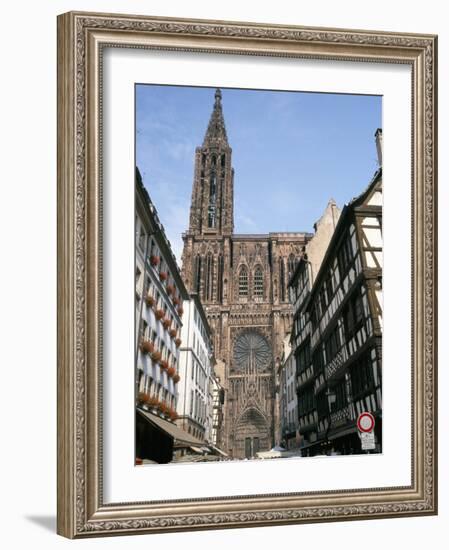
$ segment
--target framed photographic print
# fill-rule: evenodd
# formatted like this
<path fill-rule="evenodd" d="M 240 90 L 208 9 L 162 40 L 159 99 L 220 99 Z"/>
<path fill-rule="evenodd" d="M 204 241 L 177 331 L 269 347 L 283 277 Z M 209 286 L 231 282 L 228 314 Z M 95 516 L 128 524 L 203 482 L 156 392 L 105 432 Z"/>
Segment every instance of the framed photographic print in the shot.
<path fill-rule="evenodd" d="M 437 510 L 436 401 L 436 36 L 86 13 L 67 13 L 58 18 L 58 533 L 73 538 L 92 536 L 435 514 Z"/>

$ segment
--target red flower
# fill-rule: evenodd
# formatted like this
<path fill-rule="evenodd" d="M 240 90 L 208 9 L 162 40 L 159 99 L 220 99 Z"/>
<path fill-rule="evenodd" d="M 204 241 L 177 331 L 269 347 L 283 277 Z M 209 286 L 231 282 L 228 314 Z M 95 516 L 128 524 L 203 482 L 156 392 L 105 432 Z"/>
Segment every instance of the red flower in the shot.
<path fill-rule="evenodd" d="M 145 300 L 148 307 L 150 307 L 154 306 L 155 302 L 155 298 L 153 296 L 149 295 L 147 295 L 146 300 Z"/>
<path fill-rule="evenodd" d="M 161 353 L 160 352 L 155 350 L 151 353 L 151 357 L 154 362 L 156 362 L 160 361 L 161 357 Z"/>
<path fill-rule="evenodd" d="M 140 347 L 141 351 L 143 354 L 147 354 L 153 352 L 154 350 L 154 346 L 152 342 L 148 340 L 142 340 Z"/>
<path fill-rule="evenodd" d="M 167 361 L 164 359 L 159 361 L 160 367 L 164 370 L 168 370 L 169 366 Z"/>
<path fill-rule="evenodd" d="M 173 377 L 173 380 L 176 385 L 180 380 L 180 378 L 179 374 L 175 374 Z"/>
<path fill-rule="evenodd" d="M 161 320 L 164 316 L 164 311 L 160 309 L 157 309 L 155 313 L 156 319 Z"/>
<path fill-rule="evenodd" d="M 170 329 L 169 333 L 172 338 L 175 338 L 177 333 L 177 330 L 173 328 L 171 329 Z"/>
<path fill-rule="evenodd" d="M 148 399 L 149 395 L 143 392 L 139 392 L 138 394 L 137 401 L 142 404 L 142 403 L 146 403 Z"/>
<path fill-rule="evenodd" d="M 162 323 L 165 329 L 168 329 L 169 328 L 171 324 L 171 320 L 169 319 L 164 319 Z"/>
<path fill-rule="evenodd" d="M 169 413 L 170 409 L 166 402 L 160 402 L 159 405 L 159 410 L 162 414 L 166 414 Z"/>
<path fill-rule="evenodd" d="M 155 267 L 156 266 L 160 263 L 160 258 L 157 256 L 152 255 L 151 257 L 150 255 L 150 261 L 151 265 Z"/>
<path fill-rule="evenodd" d="M 162 272 L 159 273 L 159 277 L 161 281 L 163 281 L 167 280 L 168 276 L 167 272 L 160 271 Z"/>
<path fill-rule="evenodd" d="M 174 293 L 174 289 L 173 285 L 168 284 L 166 288 L 167 294 L 170 295 Z"/>
<path fill-rule="evenodd" d="M 182 342 L 180 338 L 176 338 L 175 343 L 176 347 L 178 347 L 179 348 Z"/>
<path fill-rule="evenodd" d="M 158 406 L 159 402 L 159 400 L 154 396 L 151 397 L 150 396 L 147 402 L 148 405 L 153 408 Z"/>
<path fill-rule="evenodd" d="M 176 371 L 177 370 L 173 367 L 170 367 L 167 369 L 167 373 L 169 377 L 173 377 L 175 375 Z"/>

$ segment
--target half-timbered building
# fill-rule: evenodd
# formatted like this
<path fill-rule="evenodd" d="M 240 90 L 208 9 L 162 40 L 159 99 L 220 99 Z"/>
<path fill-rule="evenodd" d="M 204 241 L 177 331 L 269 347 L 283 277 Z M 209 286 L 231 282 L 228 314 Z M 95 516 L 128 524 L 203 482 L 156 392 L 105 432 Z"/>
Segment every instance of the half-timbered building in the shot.
<path fill-rule="evenodd" d="M 376 420 L 375 433 L 377 453 L 381 451 L 382 439 L 382 399 L 381 395 L 382 365 L 382 167 L 376 171 L 366 190 L 343 208 L 315 278 L 312 265 L 307 254 L 301 259 L 290 282 L 290 294 L 296 311 L 292 335 L 296 360 L 299 421 L 305 455 L 332 451 L 344 454 L 352 454 L 362 451 L 356 423 L 357 417 L 364 411 L 372 412 Z M 381 143 L 381 130 L 376 133 L 377 144 Z"/>

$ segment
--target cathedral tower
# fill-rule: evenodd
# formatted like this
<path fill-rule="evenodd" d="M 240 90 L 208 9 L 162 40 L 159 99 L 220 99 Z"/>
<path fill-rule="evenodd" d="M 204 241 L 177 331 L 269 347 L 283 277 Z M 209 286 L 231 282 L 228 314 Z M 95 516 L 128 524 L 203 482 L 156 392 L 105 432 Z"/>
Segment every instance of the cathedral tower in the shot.
<path fill-rule="evenodd" d="M 223 112 L 221 91 L 217 88 L 211 115 L 202 145 L 196 148 L 189 227 L 183 235 L 184 245 L 182 260 L 183 279 L 188 290 L 199 294 L 212 332 L 214 351 L 217 361 L 216 372 L 225 390 L 225 400 L 222 439 L 218 444 L 234 458 L 254 457 L 258 451 L 265 451 L 280 442 L 276 372 L 277 361 L 282 355 L 283 341 L 292 324 L 292 307 L 289 302 L 287 290 L 288 280 L 311 235 L 306 233 L 276 233 L 243 235 L 234 233 L 234 217 L 232 151 L 228 141 Z"/>
<path fill-rule="evenodd" d="M 198 235 L 231 235 L 233 231 L 233 181 L 234 173 L 231 162 L 232 152 L 228 142 L 222 108 L 222 97 L 221 92 L 218 88 L 215 93 L 215 102 L 202 146 L 196 148 L 193 190 L 190 214 L 190 223 L 189 232 Z"/>
<path fill-rule="evenodd" d="M 212 112 L 202 145 L 196 148 L 195 155 L 194 175 L 190 214 L 189 229 L 183 236 L 184 241 L 183 262 L 183 275 L 188 289 L 199 294 L 204 305 L 224 302 L 225 287 L 224 272 L 230 268 L 229 262 L 232 236 L 234 226 L 233 215 L 233 189 L 234 171 L 232 167 L 232 150 L 228 142 L 222 107 L 222 92 L 217 88 Z"/>

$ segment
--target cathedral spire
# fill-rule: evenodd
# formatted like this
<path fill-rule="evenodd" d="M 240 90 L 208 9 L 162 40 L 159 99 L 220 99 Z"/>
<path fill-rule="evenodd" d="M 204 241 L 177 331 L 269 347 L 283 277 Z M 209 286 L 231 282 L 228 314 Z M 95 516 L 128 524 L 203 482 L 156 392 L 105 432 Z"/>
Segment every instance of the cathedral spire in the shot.
<path fill-rule="evenodd" d="M 213 109 L 203 143 L 203 147 L 223 145 L 228 145 L 227 137 L 223 114 L 221 101 L 222 97 L 221 90 L 217 87 L 215 94 L 215 100 Z"/>

